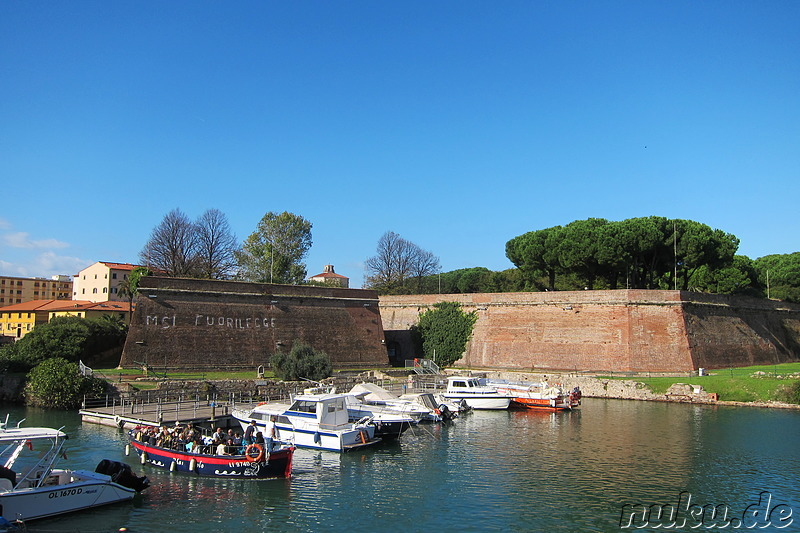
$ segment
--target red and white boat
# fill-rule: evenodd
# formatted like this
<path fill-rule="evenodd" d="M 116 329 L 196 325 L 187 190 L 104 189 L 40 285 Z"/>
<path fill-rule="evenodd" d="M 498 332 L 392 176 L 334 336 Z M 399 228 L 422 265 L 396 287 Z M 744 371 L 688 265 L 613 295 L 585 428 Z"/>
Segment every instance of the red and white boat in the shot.
<path fill-rule="evenodd" d="M 545 381 L 537 383 L 519 383 L 494 380 L 487 380 L 487 385 L 496 388 L 498 392 L 511 396 L 511 401 L 514 406 L 535 409 L 564 410 L 576 408 L 580 405 L 582 395 L 579 387 L 575 387 L 571 392 L 565 393 L 562 387 L 558 385 L 552 385 Z"/>

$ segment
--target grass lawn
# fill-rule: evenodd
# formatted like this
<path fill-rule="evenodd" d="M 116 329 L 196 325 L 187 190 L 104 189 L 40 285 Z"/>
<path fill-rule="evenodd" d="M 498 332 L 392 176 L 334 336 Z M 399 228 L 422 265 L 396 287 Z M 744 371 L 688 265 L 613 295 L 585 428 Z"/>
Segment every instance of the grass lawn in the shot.
<path fill-rule="evenodd" d="M 779 390 L 795 382 L 798 378 L 786 379 L 788 375 L 800 373 L 800 363 L 787 363 L 784 364 L 709 370 L 707 376 L 679 377 L 631 377 L 625 378 L 615 377 L 611 379 L 629 379 L 644 383 L 655 393 L 664 394 L 673 383 L 690 383 L 696 385 L 702 385 L 707 392 L 718 393 L 720 400 L 749 402 L 760 401 L 780 400 Z M 761 371 L 765 374 L 755 374 Z M 783 380 L 777 377 L 784 376 Z"/>

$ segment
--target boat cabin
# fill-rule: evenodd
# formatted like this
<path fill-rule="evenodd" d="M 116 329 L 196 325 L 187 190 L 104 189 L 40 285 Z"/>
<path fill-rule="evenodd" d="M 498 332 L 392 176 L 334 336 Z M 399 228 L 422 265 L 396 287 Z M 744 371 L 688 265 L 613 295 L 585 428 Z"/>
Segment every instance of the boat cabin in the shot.
<path fill-rule="evenodd" d="M 317 422 L 321 428 L 332 429 L 350 427 L 346 399 L 346 395 L 342 394 L 323 394 L 321 395 L 305 395 L 297 396 L 292 404 L 284 414 L 288 416 L 299 416 L 316 418 Z"/>
<path fill-rule="evenodd" d="M 449 377 L 447 389 L 449 391 L 468 391 L 471 389 L 476 390 L 480 388 L 485 389 L 478 378 L 470 377 Z"/>

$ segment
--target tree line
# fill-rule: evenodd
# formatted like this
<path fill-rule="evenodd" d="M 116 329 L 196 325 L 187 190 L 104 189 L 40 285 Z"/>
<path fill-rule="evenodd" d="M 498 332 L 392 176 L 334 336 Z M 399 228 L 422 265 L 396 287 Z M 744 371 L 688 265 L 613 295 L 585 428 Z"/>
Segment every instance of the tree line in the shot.
<path fill-rule="evenodd" d="M 152 231 L 148 240 L 140 253 L 140 262 L 153 272 L 173 277 L 185 277 L 209 279 L 234 279 L 254 282 L 296 284 L 303 282 L 306 276 L 306 266 L 303 260 L 312 244 L 311 230 L 312 224 L 301 216 L 286 212 L 280 213 L 268 212 L 260 220 L 255 230 L 240 246 L 224 213 L 216 209 L 208 209 L 195 221 L 190 220 L 181 210 L 176 208 L 169 212 Z"/>
<path fill-rule="evenodd" d="M 427 276 L 419 283 L 421 293 L 529 292 L 534 291 L 633 288 L 654 289 L 676 289 L 719 294 L 741 294 L 800 302 L 800 253 L 768 255 L 754 260 L 736 253 L 739 242 L 737 237 L 695 221 L 657 217 L 643 217 L 615 222 L 597 218 L 575 221 L 569 224 L 528 232 L 513 238 L 506 243 L 506 255 L 516 267 L 501 271 L 492 271 L 483 267 L 466 268 Z"/>
<path fill-rule="evenodd" d="M 505 246 L 505 254 L 515 267 L 499 272 L 476 266 L 442 273 L 439 257 L 392 231 L 385 232 L 378 241 L 375 254 L 365 260 L 364 286 L 385 294 L 416 294 L 636 288 L 649 289 L 675 289 L 724 294 L 749 294 L 800 302 L 800 253 L 766 256 L 755 260 L 736 254 L 740 240 L 734 235 L 695 221 L 652 216 L 615 221 L 593 218 L 524 233 L 509 240 Z M 307 272 L 304 259 L 312 244 L 312 223 L 297 214 L 270 212 L 264 215 L 251 235 L 240 246 L 224 214 L 217 209 L 209 209 L 193 222 L 180 209 L 174 209 L 155 227 L 140 254 L 140 261 L 152 270 L 169 276 L 295 284 L 304 283 Z"/>

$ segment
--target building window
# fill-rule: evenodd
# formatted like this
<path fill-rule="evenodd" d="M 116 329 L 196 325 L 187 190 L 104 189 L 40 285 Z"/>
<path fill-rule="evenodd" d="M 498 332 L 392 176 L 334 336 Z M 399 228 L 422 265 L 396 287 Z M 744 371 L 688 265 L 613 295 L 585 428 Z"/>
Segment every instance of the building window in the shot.
<path fill-rule="evenodd" d="M 97 294 L 98 290 L 97 292 L 97 288 L 93 288 L 93 294 Z"/>
<path fill-rule="evenodd" d="M 104 294 L 107 293 L 107 287 L 103 287 L 103 292 Z"/>
<path fill-rule="evenodd" d="M 84 287 L 82 290 L 82 294 L 85 294 L 86 290 Z"/>
<path fill-rule="evenodd" d="M 112 273 L 112 279 L 117 279 L 117 273 Z"/>

